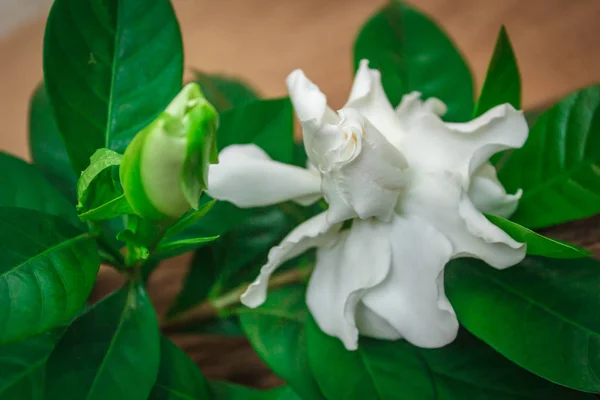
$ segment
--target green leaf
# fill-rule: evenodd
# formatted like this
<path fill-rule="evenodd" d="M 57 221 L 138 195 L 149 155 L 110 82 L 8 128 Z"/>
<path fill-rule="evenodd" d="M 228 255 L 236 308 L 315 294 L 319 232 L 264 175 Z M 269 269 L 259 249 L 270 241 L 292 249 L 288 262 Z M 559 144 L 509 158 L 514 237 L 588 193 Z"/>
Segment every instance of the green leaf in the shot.
<path fill-rule="evenodd" d="M 124 194 L 101 205 L 80 214 L 79 217 L 82 221 L 91 220 L 95 220 L 97 221 L 110 219 L 125 215 L 129 215 L 134 213 L 129 203 Z"/>
<path fill-rule="evenodd" d="M 530 132 L 528 140 L 521 149 L 514 150 L 503 163 L 499 171 L 499 178 L 509 193 L 513 193 L 520 188 L 524 189 L 518 209 L 511 219 L 519 224 L 535 229 L 591 216 L 600 213 L 600 85 L 581 90 L 563 99 L 539 118 Z"/>
<path fill-rule="evenodd" d="M 0 207 L 17 207 L 40 211 L 49 214 L 61 217 L 76 226 L 80 224 L 74 206 L 42 175 L 38 169 L 22 160 L 8 154 L 0 152 L 0 169 L 10 173 L 0 174 Z"/>
<path fill-rule="evenodd" d="M 205 244 L 213 241 L 219 238 L 219 236 L 212 236 L 214 237 L 195 238 L 178 240 L 174 241 L 168 241 L 160 242 L 156 249 L 156 253 L 162 258 L 168 258 L 173 257 L 177 255 L 185 253 L 198 248 Z"/>
<path fill-rule="evenodd" d="M 500 30 L 482 89 L 474 111 L 474 117 L 478 117 L 490 109 L 497 105 L 507 103 L 511 104 L 517 110 L 521 108 L 521 83 L 519 70 L 513 48 L 507 33 L 506 29 L 503 25 Z"/>
<path fill-rule="evenodd" d="M 575 245 L 546 237 L 518 224 L 498 216 L 492 215 L 485 215 L 489 220 L 504 231 L 516 241 L 527 244 L 527 254 L 534 256 L 543 256 L 553 258 L 580 258 L 590 256 L 590 252 Z"/>
<path fill-rule="evenodd" d="M 224 382 L 209 382 L 211 390 L 213 395 L 212 399 L 217 400 L 302 400 L 290 387 L 285 386 L 265 391 L 262 391 Z"/>
<path fill-rule="evenodd" d="M 29 339 L 25 341 L 16 343 L 9 345 L 0 346 L 0 399 L 6 400 L 17 399 L 21 400 L 34 399 L 43 400 L 43 380 L 45 369 L 45 364 L 56 343 L 64 331 L 64 327 L 54 330 Z"/>
<path fill-rule="evenodd" d="M 183 72 L 183 54 L 181 37 L 177 20 L 169 0 L 157 0 L 150 3 L 144 0 L 55 0 L 48 18 L 44 40 L 44 73 L 45 83 L 57 123 L 73 166 L 76 172 L 81 171 L 87 167 L 90 157 L 97 149 L 105 147 L 121 152 L 137 132 L 154 120 L 181 88 Z"/>
<path fill-rule="evenodd" d="M 515 399 L 523 400 L 536 399 L 593 400 L 594 396 L 572 391 L 544 380 L 520 368 L 465 331 L 461 331 L 453 343 L 438 349 L 425 349 L 414 346 L 403 340 L 393 342 L 362 338 L 357 351 L 347 351 L 339 339 L 327 335 L 320 331 L 313 319 L 309 318 L 306 328 L 310 364 L 321 389 L 328 399 L 367 399 L 371 400 L 386 399 L 425 399 L 456 400 L 471 399 L 500 400 Z"/>
<path fill-rule="evenodd" d="M 240 319 L 244 332 L 255 350 L 259 355 L 275 373 L 286 381 L 302 398 L 316 400 L 324 398 L 309 368 L 304 323 L 308 315 L 308 311 L 305 304 L 305 291 L 302 286 L 297 285 L 270 292 L 266 303 L 254 310 L 244 309 L 240 312 Z"/>
<path fill-rule="evenodd" d="M 124 287 L 99 303 L 73 323 L 64 334 L 50 357 L 46 374 L 46 391 L 48 399 L 75 400 L 115 399 L 142 400 L 147 399 L 154 385 L 159 370 L 160 348 L 160 339 L 156 315 L 142 285 L 131 281 Z"/>
<path fill-rule="evenodd" d="M 208 101 L 215 107 L 218 112 L 224 111 L 249 101 L 258 99 L 258 96 L 253 89 L 237 79 L 221 75 L 209 74 L 196 70 L 195 73 L 195 80 L 201 87 Z"/>
<path fill-rule="evenodd" d="M 288 163 L 292 161 L 294 154 L 293 121 L 293 109 L 289 98 L 280 98 L 267 100 L 257 100 L 245 103 L 235 108 L 222 112 L 217 137 L 219 151 L 232 144 L 242 144 L 253 143 L 259 146 L 272 158 L 277 161 Z"/>
<path fill-rule="evenodd" d="M 86 233 L 82 232 L 57 217 L 30 210 L 16 208 L 2 207 L 0 211 L 0 285 L 0 305 L 0 344 L 19 341 L 52 329 L 68 321 L 84 304 L 94 284 L 99 267 L 99 260 L 94 240 Z"/>
<path fill-rule="evenodd" d="M 284 236 L 292 230 L 297 221 L 285 213 L 277 206 L 258 209 L 252 209 L 253 213 L 243 221 L 237 221 L 237 226 L 214 242 L 202 247 L 197 251 L 181 291 L 168 315 L 174 315 L 202 302 L 210 296 L 214 297 L 245 282 L 253 280 L 256 276 L 261 266 L 266 262 L 267 254 L 271 247 L 276 246 Z M 212 220 L 214 210 L 200 221 Z M 221 203 L 218 202 L 215 208 Z"/>
<path fill-rule="evenodd" d="M 391 1 L 363 26 L 354 44 L 354 66 L 357 70 L 361 59 L 369 59 L 370 67 L 380 70 L 384 89 L 393 106 L 399 105 L 403 95 L 413 91 L 422 92 L 424 98 L 436 97 L 447 103 L 448 111 L 445 117 L 451 121 L 463 121 L 470 118 L 473 110 L 473 84 L 470 71 L 462 56 L 444 32 L 427 16 L 403 3 Z"/>
<path fill-rule="evenodd" d="M 600 321 L 597 317 L 600 306 L 600 263 L 592 259 L 560 260 L 537 258 L 528 258 L 519 265 L 505 270 L 497 270 L 475 260 L 465 259 L 453 261 L 447 268 L 445 283 L 447 294 L 457 314 L 459 321 L 470 331 L 512 361 L 534 373 L 556 383 L 583 391 L 600 392 Z"/>
<path fill-rule="evenodd" d="M 147 400 L 208 400 L 212 398 L 207 382 L 197 366 L 182 350 L 165 337 L 161 337 L 160 346 L 160 366 L 157 380 Z"/>
<path fill-rule="evenodd" d="M 77 183 L 77 191 L 78 207 L 82 207 L 86 204 L 90 186 L 100 173 L 111 167 L 120 165 L 123 158 L 121 154 L 115 152 L 109 149 L 103 148 L 97 150 L 90 159 L 90 164 L 82 173 Z"/>
<path fill-rule="evenodd" d="M 30 102 L 29 117 L 29 146 L 34 164 L 39 168 L 43 175 L 59 189 L 71 202 L 75 203 L 76 199 L 75 191 L 77 178 L 72 168 L 60 133 L 58 130 L 49 102 L 44 84 L 40 83 L 36 89 Z"/>

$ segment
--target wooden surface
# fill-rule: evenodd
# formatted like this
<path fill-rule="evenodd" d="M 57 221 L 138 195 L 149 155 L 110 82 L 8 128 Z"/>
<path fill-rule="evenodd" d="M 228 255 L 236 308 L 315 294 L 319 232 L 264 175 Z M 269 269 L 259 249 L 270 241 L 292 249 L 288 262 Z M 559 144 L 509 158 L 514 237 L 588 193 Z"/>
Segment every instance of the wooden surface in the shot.
<path fill-rule="evenodd" d="M 264 95 L 273 96 L 285 94 L 284 77 L 295 68 L 302 68 L 328 95 L 333 106 L 342 106 L 351 83 L 351 49 L 356 32 L 363 21 L 385 1 L 379 0 L 173 0 L 183 29 L 187 65 L 207 71 L 227 73 L 247 79 Z M 547 103 L 579 87 L 600 81 L 600 0 L 417 0 L 412 2 L 439 20 L 467 57 L 478 83 L 482 81 L 499 26 L 505 24 L 513 42 L 522 72 L 525 109 Z M 27 157 L 26 120 L 29 95 L 41 78 L 42 20 L 19 29 L 0 43 L 0 149 Z M 262 387 L 277 385 L 280 381 L 271 375 L 243 340 L 231 340 L 183 335 L 174 338 L 201 366 L 210 377 L 233 380 Z M 184 257 L 161 267 L 151 279 L 150 292 L 159 313 L 164 313 L 181 284 L 187 261 Z M 600 217 L 549 231 L 553 235 L 584 244 L 598 253 L 600 249 Z M 115 286 L 119 279 L 104 268 L 98 283 L 97 295 Z"/>

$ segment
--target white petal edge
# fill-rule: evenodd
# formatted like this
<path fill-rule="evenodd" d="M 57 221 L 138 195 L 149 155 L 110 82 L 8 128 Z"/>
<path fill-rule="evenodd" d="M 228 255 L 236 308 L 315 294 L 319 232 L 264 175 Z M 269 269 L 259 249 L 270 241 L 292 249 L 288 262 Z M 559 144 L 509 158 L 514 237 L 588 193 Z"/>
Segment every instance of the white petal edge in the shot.
<path fill-rule="evenodd" d="M 443 271 L 452 254 L 452 246 L 448 239 L 426 221 L 418 218 L 405 219 L 397 216 L 392 222 L 390 237 L 392 248 L 392 264 L 389 274 L 382 283 L 369 290 L 363 298 L 364 304 L 384 319 L 399 332 L 401 336 L 414 345 L 425 348 L 438 348 L 451 343 L 456 337 L 459 325 L 455 314 L 443 291 Z"/>
<path fill-rule="evenodd" d="M 519 189 L 515 195 L 507 194 L 504 188 L 497 178 L 496 169 L 489 163 L 485 163 L 475 172 L 471 179 L 468 193 L 469 197 L 477 209 L 483 213 L 497 215 L 508 219 L 516 210 L 523 191 Z"/>
<path fill-rule="evenodd" d="M 507 268 L 520 262 L 525 257 L 526 245 L 517 242 L 502 230 L 487 220 L 484 215 L 475 208 L 461 184 L 461 177 L 457 174 L 445 173 L 443 174 L 416 174 L 411 177 L 412 183 L 410 188 L 403 197 L 397 208 L 398 214 L 406 217 L 415 216 L 426 220 L 449 239 L 453 247 L 453 258 L 466 257 L 478 258 L 497 268 Z"/>
<path fill-rule="evenodd" d="M 219 155 L 219 163 L 209 166 L 208 194 L 215 199 L 229 201 L 241 208 L 266 206 L 276 204 L 284 201 L 293 200 L 303 205 L 307 205 L 315 202 L 321 198 L 321 180 L 319 174 L 306 169 L 274 161 L 259 147 L 253 144 L 233 145 L 224 148 Z"/>
<path fill-rule="evenodd" d="M 269 251 L 267 263 L 261 269 L 259 276 L 248 287 L 241 297 L 241 303 L 249 307 L 254 308 L 260 306 L 266 300 L 267 294 L 268 283 L 272 273 L 283 263 L 301 254 L 311 248 L 319 246 L 325 248 L 331 245 L 337 238 L 342 224 L 332 225 L 327 222 L 326 213 L 321 213 L 298 226 L 284 238 L 280 244 Z"/>
<path fill-rule="evenodd" d="M 300 121 L 316 120 L 317 124 L 326 123 L 335 124 L 339 122 L 339 118 L 335 112 L 328 106 L 326 97 L 314 83 L 308 79 L 302 70 L 298 69 L 291 72 L 286 79 L 286 83 L 292 103 Z"/>
<path fill-rule="evenodd" d="M 352 89 L 348 100 L 343 108 L 351 108 L 357 110 L 373 124 L 383 135 L 389 142 L 395 145 L 401 140 L 402 132 L 402 126 L 396 115 L 396 114 L 385 93 L 381 83 L 381 75 L 379 71 L 374 69 L 369 68 L 369 64 L 368 60 L 364 59 L 360 61 L 359 67 L 356 73 Z"/>
<path fill-rule="evenodd" d="M 348 350 L 356 350 L 358 346 L 358 331 L 355 320 L 356 311 L 361 298 L 365 291 L 383 281 L 388 273 L 391 259 L 390 245 L 388 236 L 390 225 L 373 219 L 368 220 L 354 220 L 351 228 L 341 232 L 339 240 L 330 248 L 318 248 L 315 269 L 311 277 L 307 291 L 307 305 L 320 328 L 326 333 L 340 339 Z"/>

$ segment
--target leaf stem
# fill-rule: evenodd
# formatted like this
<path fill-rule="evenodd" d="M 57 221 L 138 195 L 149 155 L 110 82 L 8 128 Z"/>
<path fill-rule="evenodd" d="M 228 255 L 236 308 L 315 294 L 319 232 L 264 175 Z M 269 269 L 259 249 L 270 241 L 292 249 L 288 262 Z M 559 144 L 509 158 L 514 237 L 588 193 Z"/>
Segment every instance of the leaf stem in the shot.
<path fill-rule="evenodd" d="M 246 290 L 250 284 L 246 283 L 214 299 L 207 300 L 190 309 L 164 321 L 161 325 L 162 330 L 168 332 L 176 332 L 186 327 L 200 322 L 214 319 L 223 314 L 227 309 L 241 304 L 240 297 Z M 295 283 L 299 283 L 305 281 L 311 273 L 312 268 L 294 268 L 275 275 L 269 281 L 268 288 L 273 289 L 280 288 Z"/>

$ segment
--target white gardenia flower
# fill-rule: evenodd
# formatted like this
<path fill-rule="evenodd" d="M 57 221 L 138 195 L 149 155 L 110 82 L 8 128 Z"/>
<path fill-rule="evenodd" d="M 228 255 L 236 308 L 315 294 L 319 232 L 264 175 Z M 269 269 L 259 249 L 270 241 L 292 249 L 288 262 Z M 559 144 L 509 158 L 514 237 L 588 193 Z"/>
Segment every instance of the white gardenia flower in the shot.
<path fill-rule="evenodd" d="M 328 210 L 299 225 L 277 246 L 270 251 L 267 263 L 241 298 L 248 307 L 256 307 L 265 302 L 269 277 L 281 264 L 313 247 L 317 247 L 317 262 L 307 290 L 307 305 L 323 331 L 342 340 L 347 350 L 357 349 L 359 334 L 384 339 L 405 339 L 417 346 L 431 348 L 445 346 L 457 336 L 458 324 L 455 313 L 444 292 L 444 267 L 449 260 L 460 257 L 476 257 L 497 268 L 511 267 L 525 257 L 525 245 L 517 242 L 485 218 L 483 212 L 508 217 L 515 210 L 521 193 L 510 195 L 505 192 L 488 160 L 497 151 L 522 147 L 529 133 L 523 114 L 508 104 L 497 106 L 469 123 L 444 123 L 441 118 L 447 107 L 434 97 L 423 102 L 416 91 L 405 96 L 395 111 L 384 94 L 378 71 L 370 69 L 366 60 L 360 64 L 348 102 L 337 114 L 327 106 L 324 94 L 297 69 L 287 79 L 290 96 L 303 128 L 304 142 L 310 163 L 306 169 L 275 162 L 255 145 L 233 145 L 221 151 L 219 164 L 210 166 L 208 192 L 215 198 L 230 201 L 241 207 L 263 206 L 289 200 L 308 205 L 323 197 L 329 205 Z M 351 220 L 351 228 L 341 229 L 345 220 Z"/>

